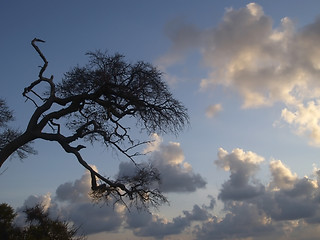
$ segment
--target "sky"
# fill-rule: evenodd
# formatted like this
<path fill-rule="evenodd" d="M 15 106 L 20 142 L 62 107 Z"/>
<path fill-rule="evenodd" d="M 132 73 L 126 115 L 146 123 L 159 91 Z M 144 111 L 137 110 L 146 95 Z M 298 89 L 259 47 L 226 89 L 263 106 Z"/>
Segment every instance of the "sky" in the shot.
<path fill-rule="evenodd" d="M 318 239 L 320 232 L 320 63 L 320 4 L 318 0 L 241 1 L 237 0 L 217 1 L 213 0 L 137 1 L 122 0 L 116 1 L 23 1 L 12 0 L 0 2 L 0 64 L 1 80 L 0 97 L 5 99 L 14 112 L 15 118 L 12 126 L 23 130 L 34 108 L 31 102 L 25 100 L 21 94 L 24 88 L 36 79 L 42 62 L 30 44 L 31 40 L 36 37 L 47 41 L 39 46 L 50 63 L 45 74 L 54 76 L 54 81 L 59 82 L 65 73 L 75 66 L 87 64 L 86 52 L 101 49 L 113 53 L 120 52 L 130 62 L 143 60 L 151 63 L 163 72 L 163 78 L 168 84 L 173 95 L 187 107 L 190 118 L 190 125 L 178 135 L 158 135 L 142 136 L 155 141 L 144 150 L 152 150 L 145 158 L 158 168 L 163 179 L 161 189 L 171 203 L 149 212 L 109 205 L 93 204 L 88 195 L 90 187 L 90 176 L 77 162 L 73 156 L 66 153 L 56 144 L 37 141 L 33 144 L 38 153 L 23 160 L 9 158 L 0 170 L 0 202 L 6 202 L 19 211 L 25 207 L 41 201 L 52 216 L 59 216 L 80 226 L 89 239 L 134 239 L 138 240 L 219 239 L 263 240 L 276 239 Z M 111 150 L 95 145 L 83 151 L 84 158 L 102 174 L 112 177 L 131 168 L 126 159 Z M 22 221 L 22 214 L 16 222 Z"/>

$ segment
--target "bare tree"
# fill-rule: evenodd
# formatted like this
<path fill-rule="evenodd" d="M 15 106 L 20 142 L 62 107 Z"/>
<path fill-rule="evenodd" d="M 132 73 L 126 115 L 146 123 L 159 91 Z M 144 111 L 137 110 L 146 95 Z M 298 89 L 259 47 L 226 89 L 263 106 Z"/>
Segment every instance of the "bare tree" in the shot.
<path fill-rule="evenodd" d="M 48 78 L 43 75 L 49 63 L 39 48 L 36 43 L 45 41 L 35 38 L 31 43 L 43 62 L 37 79 L 24 89 L 23 96 L 34 103 L 35 109 L 24 132 L 17 135 L 0 148 L 0 166 L 15 152 L 37 139 L 58 142 L 65 152 L 73 154 L 81 165 L 91 173 L 92 196 L 98 199 L 108 199 L 113 196 L 118 201 L 130 200 L 130 202 L 141 203 L 146 206 L 160 204 L 167 200 L 153 183 L 160 181 L 160 173 L 150 165 L 138 165 L 134 158 L 140 154 L 134 151 L 135 148 L 148 142 L 133 139 L 127 119 L 134 120 L 136 125 L 142 132 L 151 133 L 165 133 L 169 132 L 177 134 L 188 122 L 188 117 L 186 109 L 180 102 L 173 97 L 164 81 L 160 72 L 153 66 L 145 62 L 127 63 L 122 55 L 118 54 L 112 55 L 102 51 L 88 52 L 89 64 L 83 67 L 74 67 L 71 71 L 67 72 L 60 83 L 55 83 L 52 76 Z M 93 169 L 83 158 L 80 151 L 87 146 L 79 144 L 79 140 L 90 143 L 103 142 L 107 148 L 114 148 L 133 162 L 136 166 L 136 173 L 131 176 L 123 176 L 118 179 L 113 179 L 103 176 Z M 35 88 L 42 84 L 49 85 L 49 90 L 40 94 Z"/>

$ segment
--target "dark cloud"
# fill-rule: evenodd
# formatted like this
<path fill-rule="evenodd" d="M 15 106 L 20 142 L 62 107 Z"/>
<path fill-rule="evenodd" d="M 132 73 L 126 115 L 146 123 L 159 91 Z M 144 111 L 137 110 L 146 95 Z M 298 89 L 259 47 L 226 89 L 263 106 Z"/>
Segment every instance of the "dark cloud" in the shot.
<path fill-rule="evenodd" d="M 187 211 L 183 211 L 183 213 L 188 220 L 191 221 L 203 221 L 207 220 L 210 216 L 209 211 L 208 213 L 207 208 L 198 206 L 199 205 L 194 205 L 192 210 L 191 212 Z"/>
<path fill-rule="evenodd" d="M 197 239 L 201 240 L 218 239 L 231 239 L 254 238 L 258 236 L 261 236 L 272 233 L 274 230 L 272 224 L 265 221 L 265 216 L 259 209 L 254 206 L 247 204 L 242 204 L 236 203 L 228 205 L 228 213 L 221 219 L 214 217 L 209 221 L 202 224 L 201 228 L 198 229 L 196 233 Z"/>
<path fill-rule="evenodd" d="M 254 186 L 248 185 L 237 187 L 233 182 L 229 180 L 222 185 L 222 188 L 218 197 L 220 199 L 223 201 L 229 200 L 233 200 L 237 201 L 252 198 L 260 195 L 263 194 L 265 189 L 263 185 Z"/>
<path fill-rule="evenodd" d="M 116 205 L 104 206 L 100 206 L 92 202 L 89 196 L 91 179 L 89 173 L 85 173 L 81 178 L 74 181 L 61 184 L 56 191 L 56 196 L 52 199 L 50 194 L 42 196 L 31 196 L 25 201 L 24 206 L 19 209 L 21 212 L 26 206 L 31 207 L 39 203 L 44 204 L 44 209 L 49 211 L 50 216 L 54 218 L 58 217 L 72 222 L 76 224 L 76 226 L 81 226 L 82 230 L 85 234 L 89 234 L 110 231 L 114 231 L 120 228 L 123 222 L 123 210 Z M 23 218 L 18 221 L 23 222 Z M 24 217 L 22 213 L 20 217 Z"/>
<path fill-rule="evenodd" d="M 180 234 L 189 227 L 190 227 L 192 222 L 200 222 L 209 220 L 212 216 L 209 210 L 212 210 L 215 203 L 215 199 L 211 197 L 209 206 L 204 205 L 201 207 L 198 205 L 194 205 L 192 211 L 183 211 L 183 215 L 173 218 L 172 221 L 169 221 L 156 215 L 152 215 L 152 221 L 146 221 L 145 224 L 140 226 L 136 228 L 134 227 L 135 223 L 132 225 L 135 235 L 140 236 L 149 237 L 153 237 L 156 239 L 162 239 L 166 236 L 171 235 L 176 235 Z M 145 219 L 151 220 L 151 214 L 149 214 L 149 217 L 145 217 Z"/>
<path fill-rule="evenodd" d="M 245 238 L 262 239 L 300 239 L 303 232 L 308 238 L 302 238 L 303 239 L 316 239 L 315 234 L 320 234 L 320 225 L 314 225 L 313 233 L 308 232 L 312 226 L 308 223 L 318 224 L 320 217 L 320 194 L 318 176 L 318 170 L 316 173 L 317 180 L 306 177 L 300 178 L 279 160 L 273 160 L 269 163 L 271 175 L 270 183 L 263 185 L 254 178 L 256 173 L 263 158 L 252 152 L 246 152 L 241 149 L 234 149 L 230 154 L 223 149 L 219 149 L 218 158 L 215 162 L 218 167 L 230 172 L 230 178 L 223 184 L 219 194 L 219 199 L 223 202 L 225 215 L 220 217 L 214 216 L 195 229 L 197 239 L 212 239 L 212 235 L 217 239 L 241 239 Z"/>
<path fill-rule="evenodd" d="M 234 149 L 230 154 L 226 151 L 220 147 L 218 154 L 218 160 L 215 161 L 215 164 L 221 168 L 230 171 L 230 176 L 229 180 L 222 184 L 222 188 L 220 192 L 219 197 L 222 201 L 231 200 L 240 200 L 252 198 L 258 196 L 264 192 L 264 186 L 256 181 L 255 182 L 254 175 L 259 168 L 259 163 L 265 159 L 251 152 L 245 152 L 240 149 Z"/>
<path fill-rule="evenodd" d="M 153 216 L 153 221 L 150 222 L 146 225 L 140 228 L 134 230 L 134 234 L 138 236 L 150 237 L 154 237 L 156 239 L 162 239 L 166 236 L 171 235 L 176 235 L 182 233 L 183 230 L 190 225 L 190 221 L 187 218 L 179 216 L 170 221 L 169 222 L 164 219 L 157 216 Z"/>
<path fill-rule="evenodd" d="M 82 227 L 83 231 L 87 234 L 97 233 L 101 232 L 114 231 L 119 229 L 122 224 L 123 220 L 122 213 L 117 209 L 110 206 L 100 206 L 96 205 L 91 202 L 85 203 L 73 203 L 62 209 L 66 217 L 77 225 Z"/>
<path fill-rule="evenodd" d="M 149 223 L 152 222 L 152 215 L 150 212 L 146 211 L 139 211 L 136 209 L 132 209 L 131 211 L 127 211 L 126 214 L 126 220 L 127 228 L 132 229 L 140 228 L 145 226 Z"/>

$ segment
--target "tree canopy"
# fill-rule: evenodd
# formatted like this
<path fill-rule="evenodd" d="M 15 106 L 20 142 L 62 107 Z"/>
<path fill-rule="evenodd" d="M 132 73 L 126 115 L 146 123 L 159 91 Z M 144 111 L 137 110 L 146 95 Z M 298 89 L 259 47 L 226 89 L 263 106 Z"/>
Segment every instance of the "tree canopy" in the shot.
<path fill-rule="evenodd" d="M 151 164 L 138 164 L 134 159 L 142 153 L 134 151 L 137 147 L 150 141 L 133 137 L 128 121 L 134 121 L 136 127 L 142 132 L 149 133 L 172 133 L 176 134 L 183 129 L 188 122 L 188 116 L 187 111 L 183 104 L 174 98 L 162 77 L 162 73 L 150 64 L 142 61 L 131 63 L 125 61 L 124 55 L 116 54 L 111 55 L 106 52 L 98 51 L 88 53 L 89 63 L 83 67 L 77 66 L 65 74 L 61 82 L 56 83 L 53 76 L 45 77 L 44 74 L 49 62 L 36 44 L 44 40 L 34 38 L 31 43 L 43 62 L 36 80 L 24 89 L 23 96 L 35 105 L 35 109 L 28 123 L 25 132 L 17 133 L 11 137 L 3 138 L 0 147 L 0 167 L 13 153 L 18 152 L 20 158 L 26 153 L 33 153 L 30 143 L 37 139 L 58 142 L 65 152 L 73 154 L 81 165 L 91 173 L 91 180 L 92 196 L 97 199 L 106 199 L 115 198 L 118 202 L 128 198 L 131 203 L 141 203 L 145 206 L 160 204 L 167 201 L 160 191 L 155 183 L 161 181 L 161 175 Z M 103 142 L 107 148 L 114 148 L 137 165 L 135 174 L 114 179 L 99 174 L 81 155 L 81 150 L 89 143 L 93 144 L 97 142 Z M 4 109 L 3 113 L 4 117 L 0 125 L 12 119 L 12 114 L 4 103 L 0 101 L 0 108 Z M 36 90 L 38 86 L 47 83 L 49 90 L 41 93 Z M 79 144 L 79 139 L 83 144 Z"/>

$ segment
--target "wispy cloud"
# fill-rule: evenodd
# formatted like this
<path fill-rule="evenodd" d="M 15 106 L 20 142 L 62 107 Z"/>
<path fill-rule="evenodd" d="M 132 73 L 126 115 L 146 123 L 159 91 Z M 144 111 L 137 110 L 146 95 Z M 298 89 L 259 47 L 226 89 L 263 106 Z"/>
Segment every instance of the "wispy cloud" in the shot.
<path fill-rule="evenodd" d="M 217 114 L 223 110 L 223 108 L 221 104 L 212 104 L 214 105 L 209 105 L 211 106 L 207 107 L 206 111 L 206 115 L 208 118 L 212 118 L 216 116 Z"/>

